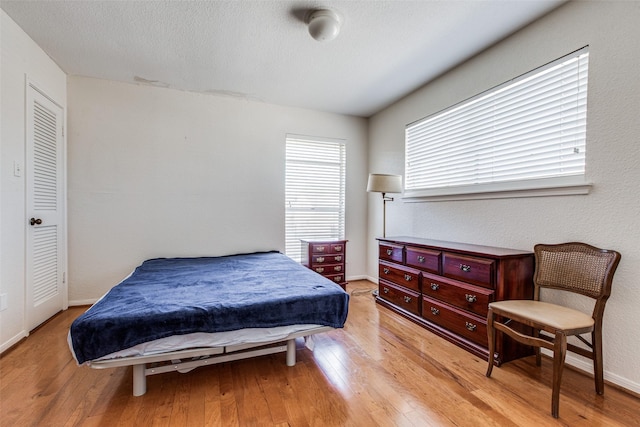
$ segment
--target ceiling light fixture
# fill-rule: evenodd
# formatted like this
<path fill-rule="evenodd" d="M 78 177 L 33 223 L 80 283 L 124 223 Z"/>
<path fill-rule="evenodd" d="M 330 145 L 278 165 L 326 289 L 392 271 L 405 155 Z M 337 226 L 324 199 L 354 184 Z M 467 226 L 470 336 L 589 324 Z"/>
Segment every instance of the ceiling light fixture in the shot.
<path fill-rule="evenodd" d="M 308 16 L 307 21 L 309 34 L 317 41 L 330 41 L 336 38 L 340 31 L 342 20 L 340 16 L 334 11 L 326 9 L 320 9 L 318 10 L 313 10 Z"/>

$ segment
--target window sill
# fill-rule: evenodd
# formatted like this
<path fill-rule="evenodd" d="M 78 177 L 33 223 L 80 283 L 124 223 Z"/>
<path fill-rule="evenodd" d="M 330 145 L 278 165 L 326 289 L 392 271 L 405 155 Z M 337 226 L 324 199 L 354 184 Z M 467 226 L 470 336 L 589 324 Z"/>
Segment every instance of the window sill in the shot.
<path fill-rule="evenodd" d="M 540 197 L 578 195 L 585 195 L 589 193 L 593 185 L 585 181 L 583 176 L 578 177 L 568 177 L 536 180 L 520 182 L 514 182 L 495 184 L 481 184 L 472 186 L 456 187 L 447 187 L 425 190 L 405 190 L 402 200 L 406 202 L 450 201 L 465 200 L 499 199 L 512 198 Z"/>

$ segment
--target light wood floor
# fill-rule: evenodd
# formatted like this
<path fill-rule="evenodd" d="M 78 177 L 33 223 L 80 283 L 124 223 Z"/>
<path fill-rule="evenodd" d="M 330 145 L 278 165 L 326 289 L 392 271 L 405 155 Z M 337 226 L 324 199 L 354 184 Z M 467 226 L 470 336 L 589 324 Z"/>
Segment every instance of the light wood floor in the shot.
<path fill-rule="evenodd" d="M 59 314 L 0 359 L 0 426 L 145 426 L 474 426 L 621 426 L 640 425 L 640 400 L 607 385 L 604 397 L 596 395 L 590 378 L 575 371 L 565 369 L 560 402 L 560 420 L 550 417 L 550 360 L 543 360 L 543 368 L 537 369 L 531 357 L 495 368 L 491 379 L 485 378 L 486 362 L 460 349 L 376 304 L 369 293 L 357 293 L 352 296 L 347 327 L 317 337 L 314 351 L 298 346 L 296 367 L 286 367 L 284 353 L 200 368 L 186 374 L 172 373 L 148 377 L 148 392 L 142 397 L 132 397 L 132 368 L 97 370 L 76 366 L 67 347 L 66 334 L 69 326 L 83 309 L 73 308 Z M 361 281 L 348 286 L 349 291 L 373 288 L 372 283 Z"/>

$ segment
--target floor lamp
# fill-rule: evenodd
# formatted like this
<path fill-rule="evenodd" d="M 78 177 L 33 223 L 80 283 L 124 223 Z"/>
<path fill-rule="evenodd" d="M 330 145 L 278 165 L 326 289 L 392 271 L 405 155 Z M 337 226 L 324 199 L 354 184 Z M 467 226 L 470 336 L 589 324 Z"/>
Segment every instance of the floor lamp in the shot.
<path fill-rule="evenodd" d="M 367 192 L 377 192 L 382 193 L 383 203 L 383 237 L 386 237 L 386 202 L 395 200 L 394 199 L 385 195 L 388 193 L 402 193 L 402 175 L 374 174 L 369 174 Z"/>

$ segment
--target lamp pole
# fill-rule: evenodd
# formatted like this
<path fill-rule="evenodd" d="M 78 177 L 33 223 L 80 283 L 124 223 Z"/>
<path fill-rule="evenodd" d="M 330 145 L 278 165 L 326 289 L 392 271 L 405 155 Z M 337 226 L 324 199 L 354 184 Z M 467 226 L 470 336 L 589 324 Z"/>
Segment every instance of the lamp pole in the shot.
<path fill-rule="evenodd" d="M 386 193 L 382 192 L 383 204 L 383 238 L 387 237 L 386 236 L 386 205 L 387 201 L 392 201 L 395 199 L 392 197 L 386 197 Z"/>
<path fill-rule="evenodd" d="M 383 237 L 386 237 L 386 202 L 395 200 L 391 197 L 386 197 L 387 193 L 402 193 L 402 177 L 399 175 L 375 174 L 369 174 L 367 188 L 367 192 L 378 192 L 382 194 L 383 202 Z"/>
<path fill-rule="evenodd" d="M 386 238 L 386 204 L 387 200 L 385 196 L 385 193 L 382 193 L 383 203 L 383 238 Z"/>

